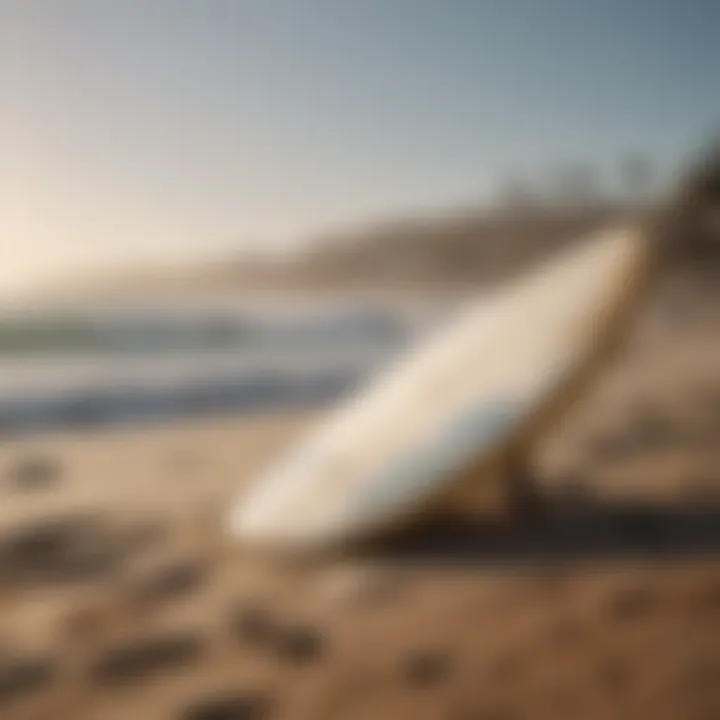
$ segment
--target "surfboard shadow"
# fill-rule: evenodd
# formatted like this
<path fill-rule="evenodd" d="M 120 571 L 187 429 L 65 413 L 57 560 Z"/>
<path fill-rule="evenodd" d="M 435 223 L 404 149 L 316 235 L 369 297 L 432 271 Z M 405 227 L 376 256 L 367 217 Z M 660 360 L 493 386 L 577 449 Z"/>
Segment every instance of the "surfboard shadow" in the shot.
<path fill-rule="evenodd" d="M 441 563 L 445 565 L 484 565 L 558 561 L 581 561 L 619 558 L 642 559 L 681 557 L 720 556 L 720 499 L 699 498 L 671 505 L 637 501 L 560 500 L 551 503 L 545 516 L 534 524 L 500 527 L 477 522 L 443 519 L 405 533 L 370 544 L 357 551 L 361 556 L 414 563 Z"/>

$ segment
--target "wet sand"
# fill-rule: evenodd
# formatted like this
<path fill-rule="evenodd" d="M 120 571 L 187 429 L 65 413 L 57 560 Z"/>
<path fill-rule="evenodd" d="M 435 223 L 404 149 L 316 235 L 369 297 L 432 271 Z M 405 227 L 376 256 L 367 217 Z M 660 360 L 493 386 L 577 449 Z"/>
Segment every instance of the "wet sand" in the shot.
<path fill-rule="evenodd" d="M 664 718 L 698 720 L 720 716 L 720 340 L 711 324 L 696 332 L 652 337 L 630 350 L 616 369 L 569 418 L 538 456 L 535 471 L 551 504 L 545 522 L 529 528 L 453 522 L 425 527 L 328 566 L 296 568 L 273 565 L 232 546 L 222 534 L 223 513 L 240 486 L 317 418 L 309 413 L 291 413 L 8 440 L 0 445 L 0 718 L 11 720 L 216 720 L 269 718 L 320 720 L 520 720 L 524 718 Z"/>

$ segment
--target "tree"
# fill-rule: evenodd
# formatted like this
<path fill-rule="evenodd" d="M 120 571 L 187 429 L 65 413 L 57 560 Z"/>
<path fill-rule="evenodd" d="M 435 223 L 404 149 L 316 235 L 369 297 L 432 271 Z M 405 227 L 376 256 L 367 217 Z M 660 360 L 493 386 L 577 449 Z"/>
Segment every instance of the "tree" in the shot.
<path fill-rule="evenodd" d="M 640 202 L 647 199 L 649 193 L 652 187 L 654 176 L 654 169 L 651 160 L 644 154 L 636 152 L 627 155 L 622 161 L 620 170 L 621 172 L 623 189 L 631 201 Z"/>
<path fill-rule="evenodd" d="M 600 198 L 600 184 L 598 174 L 594 167 L 584 164 L 577 164 L 564 167 L 557 171 L 555 184 L 560 202 L 571 206 L 586 206 L 596 204 Z"/>
<path fill-rule="evenodd" d="M 507 176 L 501 184 L 499 192 L 499 202 L 501 207 L 506 210 L 523 212 L 534 209 L 538 204 L 538 196 L 530 182 L 518 176 Z"/>
<path fill-rule="evenodd" d="M 720 204 L 720 137 L 714 138 L 712 142 L 706 145 L 697 161 L 691 165 L 689 171 L 685 174 L 684 191 L 686 198 L 693 202 L 698 202 L 710 204 Z"/>

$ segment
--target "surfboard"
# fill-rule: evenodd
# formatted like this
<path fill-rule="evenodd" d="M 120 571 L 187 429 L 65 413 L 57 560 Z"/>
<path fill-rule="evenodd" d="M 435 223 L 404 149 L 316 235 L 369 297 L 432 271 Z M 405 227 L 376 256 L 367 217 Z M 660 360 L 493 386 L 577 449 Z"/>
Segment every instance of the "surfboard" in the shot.
<path fill-rule="evenodd" d="M 469 304 L 457 317 L 403 357 L 334 412 L 243 492 L 230 510 L 229 529 L 235 538 L 258 548 L 297 552 L 329 550 L 383 531 L 409 517 L 438 506 L 451 498 L 498 488 L 504 466 L 521 456 L 587 387 L 604 359 L 616 347 L 648 274 L 650 252 L 642 232 L 629 227 L 604 231 L 553 257 L 509 285 Z"/>

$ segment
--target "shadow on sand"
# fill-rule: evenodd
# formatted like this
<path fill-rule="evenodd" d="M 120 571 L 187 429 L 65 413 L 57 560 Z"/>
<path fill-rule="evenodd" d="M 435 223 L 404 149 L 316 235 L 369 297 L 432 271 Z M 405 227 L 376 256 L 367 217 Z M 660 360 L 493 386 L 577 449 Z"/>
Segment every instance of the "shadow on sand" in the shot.
<path fill-rule="evenodd" d="M 585 500 L 555 501 L 550 504 L 544 517 L 534 523 L 501 527 L 466 521 L 440 520 L 397 536 L 373 543 L 357 552 L 364 557 L 413 563 L 440 563 L 444 565 L 503 565 L 556 562 L 575 562 L 620 559 L 660 559 L 678 557 L 720 557 L 720 499 L 699 499 L 670 505 L 637 501 L 605 502 Z"/>

